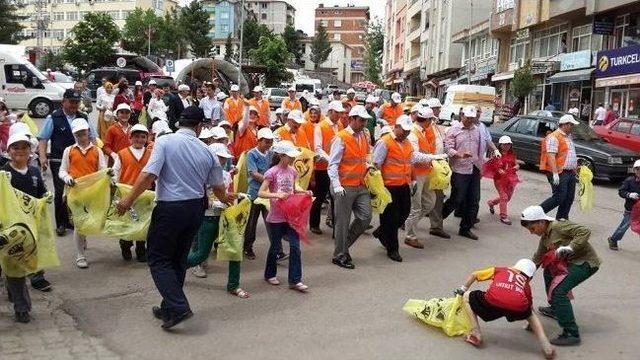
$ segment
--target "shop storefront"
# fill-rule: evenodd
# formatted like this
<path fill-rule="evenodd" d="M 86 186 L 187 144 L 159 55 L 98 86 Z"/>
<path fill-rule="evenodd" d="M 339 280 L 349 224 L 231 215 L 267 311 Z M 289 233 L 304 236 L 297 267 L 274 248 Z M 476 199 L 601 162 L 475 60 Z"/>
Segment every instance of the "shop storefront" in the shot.
<path fill-rule="evenodd" d="M 595 89 L 604 89 L 604 102 L 611 105 L 613 110 L 621 117 L 625 117 L 636 118 L 640 117 L 640 109 L 638 108 L 640 101 L 640 45 L 636 45 L 626 47 L 602 51 L 598 52 L 595 73 Z"/>
<path fill-rule="evenodd" d="M 592 52 L 587 50 L 569 53 L 562 54 L 560 61 L 560 71 L 547 78 L 545 96 L 545 103 L 550 103 L 554 105 L 556 109 L 565 111 L 573 107 L 580 108 L 581 119 L 588 120 L 592 112 L 592 84 L 591 77 L 594 69 L 592 66 Z"/>

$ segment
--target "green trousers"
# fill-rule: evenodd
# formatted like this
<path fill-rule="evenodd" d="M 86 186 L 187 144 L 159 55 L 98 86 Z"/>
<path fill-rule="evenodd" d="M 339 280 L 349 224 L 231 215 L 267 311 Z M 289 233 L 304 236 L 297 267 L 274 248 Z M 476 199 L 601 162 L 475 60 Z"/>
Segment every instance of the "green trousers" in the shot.
<path fill-rule="evenodd" d="M 205 216 L 199 230 L 194 239 L 194 243 L 188 256 L 187 263 L 188 267 L 192 267 L 200 264 L 206 260 L 211 252 L 214 243 L 218 235 L 218 231 L 220 216 Z M 233 291 L 239 288 L 241 267 L 241 262 L 235 261 L 229 261 L 227 291 Z"/>
<path fill-rule="evenodd" d="M 597 267 L 592 267 L 586 262 L 580 265 L 569 264 L 568 269 L 568 273 L 561 283 L 555 287 L 551 296 L 550 304 L 557 318 L 558 323 L 565 331 L 574 336 L 579 337 L 579 329 L 576 323 L 571 303 L 567 295 L 571 290 L 598 271 Z M 544 274 L 545 286 L 547 293 L 553 278 L 550 273 L 545 269 Z"/>

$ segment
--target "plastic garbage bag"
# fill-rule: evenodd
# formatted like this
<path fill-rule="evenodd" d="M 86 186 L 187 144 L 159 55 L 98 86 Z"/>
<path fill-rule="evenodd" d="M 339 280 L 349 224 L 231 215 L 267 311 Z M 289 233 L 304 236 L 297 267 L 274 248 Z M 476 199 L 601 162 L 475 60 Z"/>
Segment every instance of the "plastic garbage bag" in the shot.
<path fill-rule="evenodd" d="M 279 208 L 289 226 L 294 229 L 299 236 L 301 241 L 307 244 L 310 243 L 307 232 L 308 225 L 311 206 L 313 201 L 312 197 L 307 194 L 298 193 L 291 195 L 284 200 L 274 200 L 272 206 Z"/>
<path fill-rule="evenodd" d="M 80 234 L 87 235 L 97 235 L 102 233 L 111 201 L 110 178 L 107 173 L 108 169 L 103 170 L 75 179 L 75 186 L 68 188 L 67 200 L 67 204 L 72 214 L 74 227 Z"/>
<path fill-rule="evenodd" d="M 633 207 L 630 216 L 631 224 L 630 226 L 632 231 L 638 234 L 640 234 L 640 201 L 637 201 Z"/>
<path fill-rule="evenodd" d="M 115 206 L 118 200 L 125 198 L 130 192 L 132 187 L 125 184 L 117 184 L 106 219 L 103 230 L 104 235 L 111 237 L 133 241 L 146 241 L 149 227 L 153 210 L 155 206 L 155 192 L 147 190 L 140 195 L 133 204 L 131 209 L 120 217 L 117 213 Z"/>
<path fill-rule="evenodd" d="M 429 178 L 429 190 L 443 190 L 447 189 L 450 185 L 450 181 L 452 172 L 447 160 L 435 160 L 431 162 L 432 166 L 432 170 L 431 174 Z"/>
<path fill-rule="evenodd" d="M 592 180 L 593 178 L 593 174 L 591 170 L 586 166 L 580 166 L 578 171 L 579 189 L 579 206 L 582 211 L 587 211 L 592 209 L 593 207 L 594 196 Z"/>
<path fill-rule="evenodd" d="M 471 322 L 463 307 L 463 300 L 462 296 L 458 295 L 453 298 L 436 298 L 428 300 L 421 300 L 411 299 L 406 302 L 403 308 L 404 311 L 419 320 L 429 325 L 440 328 L 449 336 L 458 336 L 468 333 L 472 328 Z"/>
<path fill-rule="evenodd" d="M 244 234 L 250 211 L 251 205 L 251 201 L 247 198 L 245 198 L 237 204 L 223 210 L 220 217 L 219 230 L 218 236 L 216 242 L 218 244 L 217 251 L 217 260 L 222 261 L 242 261 L 243 253 L 243 248 Z"/>
<path fill-rule="evenodd" d="M 373 211 L 374 211 L 380 214 L 384 212 L 384 210 L 388 204 L 392 202 L 392 198 L 391 195 L 384 185 L 384 183 L 381 172 L 380 170 L 369 170 L 366 175 L 364 180 L 365 184 L 371 195 L 371 203 Z"/>
<path fill-rule="evenodd" d="M 311 181 L 313 173 L 315 152 L 305 148 L 300 147 L 301 154 L 294 160 L 293 165 L 297 172 L 297 184 L 302 190 L 307 190 Z"/>
<path fill-rule="evenodd" d="M 249 177 L 246 158 L 248 153 L 244 152 L 240 156 L 236 164 L 237 172 L 233 180 L 233 186 L 236 193 L 246 193 L 248 189 L 248 181 Z"/>

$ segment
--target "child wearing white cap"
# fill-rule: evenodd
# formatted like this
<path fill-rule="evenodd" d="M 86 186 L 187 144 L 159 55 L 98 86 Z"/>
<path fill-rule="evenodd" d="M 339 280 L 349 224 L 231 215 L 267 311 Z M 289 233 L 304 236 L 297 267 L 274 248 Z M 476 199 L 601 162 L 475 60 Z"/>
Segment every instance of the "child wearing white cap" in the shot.
<path fill-rule="evenodd" d="M 507 210 L 508 203 L 512 197 L 516 185 L 519 181 L 516 173 L 519 168 L 516 156 L 513 150 L 513 146 L 511 138 L 505 135 L 499 138 L 498 150 L 501 152 L 501 157 L 493 157 L 484 165 L 483 172 L 493 178 L 495 187 L 498 193 L 497 197 L 490 199 L 487 203 L 491 214 L 495 213 L 494 206 L 499 205 L 499 216 L 500 222 L 507 225 L 511 225 Z"/>
<path fill-rule="evenodd" d="M 131 128 L 129 121 L 132 112 L 130 106 L 125 103 L 121 103 L 117 107 L 115 111 L 117 122 L 109 127 L 105 138 L 103 139 L 104 143 L 103 149 L 105 154 L 111 158 L 109 163 L 113 163 L 115 160 L 119 151 L 130 146 L 129 132 Z"/>
<path fill-rule="evenodd" d="M 98 171 L 106 168 L 107 164 L 102 150 L 89 141 L 89 125 L 85 119 L 81 118 L 75 118 L 71 125 L 71 129 L 77 143 L 68 147 L 64 150 L 58 175 L 61 180 L 69 187 L 75 186 L 75 179 Z M 79 233 L 76 228 L 74 231 L 74 239 L 77 247 L 76 266 L 83 269 L 88 267 L 88 263 L 85 256 L 86 242 L 86 236 Z"/>

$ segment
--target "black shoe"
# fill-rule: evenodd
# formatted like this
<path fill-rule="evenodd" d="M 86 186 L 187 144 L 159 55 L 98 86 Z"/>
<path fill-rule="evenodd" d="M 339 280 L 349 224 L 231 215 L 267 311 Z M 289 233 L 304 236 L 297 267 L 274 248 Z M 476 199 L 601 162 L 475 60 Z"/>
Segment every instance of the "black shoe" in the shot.
<path fill-rule="evenodd" d="M 278 254 L 276 260 L 277 262 L 281 262 L 287 260 L 289 258 L 289 254 L 287 254 L 283 252 L 282 252 Z"/>
<path fill-rule="evenodd" d="M 35 281 L 31 282 L 32 287 L 37 290 L 44 292 L 48 292 L 51 291 L 52 287 L 50 282 L 43 278 L 42 278 Z"/>
<path fill-rule="evenodd" d="M 352 256 L 351 258 L 350 254 L 345 254 L 345 258 L 348 262 L 352 262 Z"/>
<path fill-rule="evenodd" d="M 310 228 L 310 231 L 315 234 L 320 235 L 324 234 L 323 233 L 321 229 L 316 227 L 312 227 L 314 228 Z"/>
<path fill-rule="evenodd" d="M 476 224 L 480 222 L 480 220 L 481 219 L 477 218 L 474 220 L 474 224 Z"/>
<path fill-rule="evenodd" d="M 612 240 L 611 238 L 608 238 L 608 245 L 610 250 L 618 251 L 619 249 L 617 242 Z"/>
<path fill-rule="evenodd" d="M 349 261 L 346 257 L 342 257 L 340 258 L 334 258 L 332 259 L 332 263 L 340 267 L 348 269 L 354 269 L 355 267 L 351 261 Z"/>
<path fill-rule="evenodd" d="M 452 236 L 442 230 L 438 229 L 436 230 L 430 230 L 430 234 L 435 236 L 447 239 L 450 239 L 451 237 Z"/>
<path fill-rule="evenodd" d="M 575 346 L 580 344 L 581 340 L 579 336 L 576 336 L 572 335 L 565 331 L 557 337 L 553 339 L 550 340 L 550 343 L 557 346 Z"/>
<path fill-rule="evenodd" d="M 470 230 L 462 231 L 463 230 L 459 231 L 458 235 L 468 238 L 472 240 L 477 240 L 479 239 L 478 236 L 473 233 Z"/>
<path fill-rule="evenodd" d="M 554 311 L 551 306 L 546 307 L 540 306 L 538 309 L 539 313 L 543 315 L 553 319 L 557 319 L 556 315 Z"/>
<path fill-rule="evenodd" d="M 165 321 L 165 315 L 162 309 L 158 306 L 154 306 L 153 308 L 152 306 L 152 312 L 155 318 Z"/>
<path fill-rule="evenodd" d="M 61 237 L 66 235 L 67 231 L 67 230 L 64 226 L 60 226 L 56 228 L 56 232 L 57 236 Z"/>
<path fill-rule="evenodd" d="M 192 317 L 193 315 L 192 311 L 191 310 L 187 310 L 187 311 L 179 315 L 171 315 L 166 318 L 161 326 L 164 330 L 168 330 L 172 328 L 182 322 Z"/>
<path fill-rule="evenodd" d="M 333 228 L 333 221 L 331 219 L 327 218 L 325 222 L 326 226 L 330 228 Z"/>
<path fill-rule="evenodd" d="M 244 252 L 245 257 L 250 260 L 255 260 L 256 258 L 256 256 L 253 250 L 251 249 L 245 249 Z"/>
<path fill-rule="evenodd" d="M 16 312 L 15 315 L 15 321 L 19 323 L 29 323 L 31 319 L 29 313 L 27 312 Z"/>
<path fill-rule="evenodd" d="M 398 262 L 402 262 L 403 260 L 399 253 L 398 252 L 394 252 L 392 253 L 388 253 L 387 256 L 392 260 Z"/>
<path fill-rule="evenodd" d="M 121 252 L 122 258 L 126 261 L 130 261 L 132 260 L 132 256 L 131 247 L 127 245 L 123 245 L 121 242 L 120 246 L 121 248 Z"/>
<path fill-rule="evenodd" d="M 146 250 L 144 245 L 139 245 L 141 246 L 136 245 L 135 252 L 137 261 L 143 263 L 147 261 L 147 259 Z"/>

